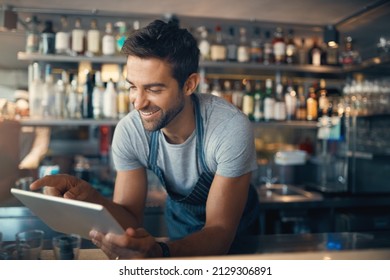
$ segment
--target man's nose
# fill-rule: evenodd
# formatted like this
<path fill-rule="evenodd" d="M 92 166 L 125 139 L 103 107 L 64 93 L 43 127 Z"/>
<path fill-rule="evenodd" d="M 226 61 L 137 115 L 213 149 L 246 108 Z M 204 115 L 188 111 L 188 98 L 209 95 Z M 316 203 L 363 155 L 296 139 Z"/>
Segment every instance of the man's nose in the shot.
<path fill-rule="evenodd" d="M 146 95 L 145 92 L 141 91 L 139 91 L 133 94 L 130 94 L 130 100 L 133 104 L 134 105 L 134 109 L 139 110 L 147 106 L 148 104 L 148 100 Z"/>

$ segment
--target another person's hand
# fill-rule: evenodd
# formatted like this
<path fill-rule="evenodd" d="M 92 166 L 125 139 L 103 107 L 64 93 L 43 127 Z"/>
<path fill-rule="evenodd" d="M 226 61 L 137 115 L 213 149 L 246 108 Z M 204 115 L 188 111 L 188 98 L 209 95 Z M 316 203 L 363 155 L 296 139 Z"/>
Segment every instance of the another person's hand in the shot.
<path fill-rule="evenodd" d="M 74 176 L 63 174 L 57 175 L 49 175 L 35 181 L 30 185 L 30 189 L 34 191 L 44 188 L 43 191 L 44 193 L 49 195 L 62 197 L 72 199 L 93 202 L 95 197 L 97 196 L 97 191 L 87 182 Z"/>
<path fill-rule="evenodd" d="M 94 244 L 98 247 L 111 259 L 137 259 L 148 258 L 161 257 L 161 248 L 157 243 L 154 237 L 149 234 L 144 228 L 132 229 L 134 228 L 128 228 L 124 234 L 120 235 L 110 233 L 106 234 L 103 234 L 94 230 L 90 231 L 90 236 Z"/>

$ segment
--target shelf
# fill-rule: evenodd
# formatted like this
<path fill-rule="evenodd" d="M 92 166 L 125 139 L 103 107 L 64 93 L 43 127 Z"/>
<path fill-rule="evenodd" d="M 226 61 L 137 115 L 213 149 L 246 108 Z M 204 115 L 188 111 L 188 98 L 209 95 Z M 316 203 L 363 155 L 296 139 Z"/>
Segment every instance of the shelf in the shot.
<path fill-rule="evenodd" d="M 336 76 L 343 74 L 343 68 L 336 66 L 325 66 L 303 65 L 298 65 L 276 64 L 265 65 L 258 63 L 221 62 L 205 61 L 200 61 L 200 69 L 207 69 L 207 73 L 220 74 L 220 73 L 243 74 L 248 74 L 248 72 L 255 74 L 262 74 L 266 72 L 270 73 L 274 73 L 278 71 L 285 73 L 299 73 L 308 75 L 319 74 L 324 74 Z M 97 63 L 101 64 L 105 63 L 120 64 L 126 64 L 126 56 L 98 56 L 94 57 L 82 56 L 52 55 L 47 55 L 36 53 L 32 53 L 18 52 L 18 60 L 32 62 L 36 61 L 56 63 L 77 63 L 83 61 L 87 61 L 93 63 Z"/>
<path fill-rule="evenodd" d="M 93 63 L 97 63 L 101 64 L 105 63 L 116 64 L 126 64 L 126 56 L 95 56 L 97 57 L 80 56 L 54 55 L 47 55 L 36 53 L 32 53 L 18 52 L 17 56 L 18 60 L 25 61 L 38 61 L 47 62 L 70 63 L 77 63 L 83 61 L 87 61 Z"/>
<path fill-rule="evenodd" d="M 115 126 L 118 122 L 120 120 L 105 120 L 85 119 L 22 119 L 18 121 L 24 126 L 93 126 L 91 125 L 100 126 L 106 125 L 111 126 Z"/>
<path fill-rule="evenodd" d="M 318 129 L 317 122 L 313 121 L 297 121 L 291 120 L 293 121 L 274 121 L 264 122 L 266 121 L 260 122 L 252 122 L 254 127 L 287 127 L 294 128 L 313 129 Z"/>

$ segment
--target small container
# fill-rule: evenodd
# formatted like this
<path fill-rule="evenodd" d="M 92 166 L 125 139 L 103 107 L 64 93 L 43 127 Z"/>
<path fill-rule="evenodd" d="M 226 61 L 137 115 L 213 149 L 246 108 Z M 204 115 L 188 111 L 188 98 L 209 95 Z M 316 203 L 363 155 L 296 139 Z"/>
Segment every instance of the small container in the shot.
<path fill-rule="evenodd" d="M 53 237 L 52 241 L 54 254 L 55 259 L 60 260 L 74 260 L 78 259 L 80 247 L 81 247 L 81 238 L 79 235 L 75 234 L 63 234 L 65 235 L 61 235 Z"/>

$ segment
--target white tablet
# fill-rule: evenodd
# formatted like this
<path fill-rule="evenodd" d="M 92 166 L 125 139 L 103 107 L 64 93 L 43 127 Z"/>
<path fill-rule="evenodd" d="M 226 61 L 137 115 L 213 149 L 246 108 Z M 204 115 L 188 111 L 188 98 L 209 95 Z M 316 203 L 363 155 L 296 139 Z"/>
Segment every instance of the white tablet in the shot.
<path fill-rule="evenodd" d="M 89 234 L 90 230 L 95 229 L 98 231 L 105 233 L 111 232 L 116 234 L 120 234 L 124 233 L 124 230 L 111 214 L 102 205 L 59 197 L 47 195 L 40 193 L 12 188 L 11 193 L 52 229 L 56 231 L 69 234 L 73 233 L 77 234 L 86 239 L 90 239 Z"/>

